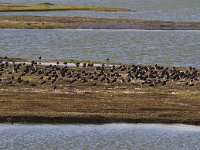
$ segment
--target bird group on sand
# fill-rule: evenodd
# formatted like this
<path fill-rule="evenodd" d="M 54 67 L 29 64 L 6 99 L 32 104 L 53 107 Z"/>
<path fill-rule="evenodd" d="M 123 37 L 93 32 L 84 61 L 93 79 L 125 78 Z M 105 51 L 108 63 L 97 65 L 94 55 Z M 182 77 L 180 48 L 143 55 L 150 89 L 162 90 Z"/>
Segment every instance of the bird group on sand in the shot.
<path fill-rule="evenodd" d="M 152 87 L 161 86 L 167 86 L 168 83 L 179 83 L 189 87 L 195 86 L 195 85 L 199 80 L 199 71 L 195 68 L 190 66 L 190 67 L 182 69 L 174 67 L 165 67 L 157 65 L 152 66 L 138 65 L 123 65 L 125 64 L 117 65 L 107 65 L 103 64 L 96 66 L 92 63 L 84 63 L 76 62 L 74 67 L 68 66 L 68 62 L 58 62 L 54 65 L 48 64 L 50 65 L 45 66 L 41 64 L 41 57 L 38 58 L 38 61 L 33 61 L 29 64 L 26 63 L 8 62 L 8 57 L 3 58 L 5 59 L 0 60 L 0 85 L 21 85 L 21 84 L 33 87 L 43 87 L 46 85 L 50 85 L 54 89 L 64 86 L 70 86 L 81 85 L 94 87 L 100 85 L 106 86 L 111 85 L 115 86 L 124 85 L 130 86 L 133 85 L 137 85 L 141 87 L 148 86 Z"/>

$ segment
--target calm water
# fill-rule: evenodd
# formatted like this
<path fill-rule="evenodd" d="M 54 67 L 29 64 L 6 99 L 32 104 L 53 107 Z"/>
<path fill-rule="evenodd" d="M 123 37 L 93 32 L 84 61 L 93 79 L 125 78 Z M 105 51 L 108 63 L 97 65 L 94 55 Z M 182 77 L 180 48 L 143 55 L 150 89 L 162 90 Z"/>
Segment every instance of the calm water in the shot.
<path fill-rule="evenodd" d="M 7 2 L 30 3 L 37 3 L 46 2 L 62 4 L 73 5 L 92 5 L 103 6 L 120 7 L 127 8 L 133 10 L 130 12 L 115 13 L 95 12 L 78 12 L 80 11 L 72 12 L 34 12 L 8 13 L 9 12 L 3 13 L 1 11 L 0 15 L 34 15 L 57 16 L 74 16 L 97 17 L 103 17 L 126 18 L 136 18 L 149 19 L 172 20 L 193 20 L 200 21 L 200 4 L 199 0 L 28 0 L 30 1 L 24 0 L 0 0 L 0 2 Z"/>
<path fill-rule="evenodd" d="M 0 127 L 0 149 L 13 149 L 17 150 L 26 149 L 65 149 L 76 150 L 80 149 L 89 150 L 102 150 L 100 149 L 109 150 L 118 150 L 125 149 L 123 150 L 141 149 L 156 150 L 154 149 L 163 150 L 186 150 L 190 149 L 195 150 L 199 149 L 200 145 L 199 141 L 200 139 L 200 127 L 192 126 L 177 125 L 173 125 L 137 124 L 118 124 L 96 125 L 6 125 L 2 124 Z"/>
<path fill-rule="evenodd" d="M 200 67 L 200 31 L 153 31 L 131 30 L 61 30 L 9 30 L 0 30 L 0 55 L 2 56 L 19 57 L 32 59 L 37 58 L 41 55 L 43 58 L 51 60 L 54 59 L 64 59 L 104 61 L 107 57 L 113 62 L 119 63 L 150 64 L 156 64 L 175 66 L 193 66 Z"/>

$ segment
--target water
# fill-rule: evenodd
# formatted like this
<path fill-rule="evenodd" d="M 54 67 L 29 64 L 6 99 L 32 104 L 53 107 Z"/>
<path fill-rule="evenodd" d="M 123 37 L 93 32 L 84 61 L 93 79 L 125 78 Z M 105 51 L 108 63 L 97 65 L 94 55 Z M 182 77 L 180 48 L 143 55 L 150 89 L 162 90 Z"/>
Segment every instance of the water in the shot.
<path fill-rule="evenodd" d="M 133 18 L 148 19 L 171 20 L 183 20 L 200 21 L 200 5 L 199 0 L 28 0 L 30 1 L 24 0 L 1 0 L 0 2 L 6 2 L 29 3 L 38 3 L 47 2 L 60 4 L 75 5 L 88 5 L 105 6 L 118 7 L 127 8 L 133 11 L 129 12 L 114 12 L 116 13 L 108 12 L 93 12 L 89 11 L 83 12 L 78 11 L 72 12 L 71 11 L 67 12 L 16 12 L 12 13 L 4 12 L 0 12 L 0 15 L 33 15 L 56 16 L 75 16 L 94 17 L 105 18 L 109 17 L 118 18 Z"/>
<path fill-rule="evenodd" d="M 79 60 L 83 60 L 104 61 L 109 57 L 111 62 L 131 64 L 156 64 L 174 66 L 190 66 L 200 67 L 200 31 L 154 31 L 132 30 L 65 30 L 61 29 L 57 30 L 15 30 L 9 29 L 5 30 L 1 29 L 0 32 L 0 52 L 1 56 L 17 57 L 30 59 L 37 58 L 41 55 L 44 58 L 50 60 L 56 59 Z"/>
<path fill-rule="evenodd" d="M 0 124 L 0 132 L 1 136 L 0 141 L 0 149 L 13 149 L 17 150 L 26 149 L 66 149 L 75 150 L 79 149 L 90 150 L 102 150 L 100 149 L 109 150 L 116 150 L 120 149 L 129 150 L 135 149 L 162 150 L 175 150 L 199 149 L 200 145 L 199 141 L 200 139 L 200 127 L 194 126 L 176 125 L 142 124 L 117 124 L 95 125 L 18 125 L 14 125 Z"/>

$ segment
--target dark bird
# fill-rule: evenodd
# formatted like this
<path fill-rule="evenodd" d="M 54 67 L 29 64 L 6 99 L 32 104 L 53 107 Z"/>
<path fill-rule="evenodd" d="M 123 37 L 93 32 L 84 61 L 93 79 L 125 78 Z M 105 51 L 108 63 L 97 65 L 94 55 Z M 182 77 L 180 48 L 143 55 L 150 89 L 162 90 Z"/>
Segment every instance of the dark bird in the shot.
<path fill-rule="evenodd" d="M 25 80 L 25 84 L 28 84 L 29 83 L 28 79 L 26 82 Z"/>
<path fill-rule="evenodd" d="M 37 84 L 32 84 L 29 86 L 35 87 L 36 85 Z"/>
<path fill-rule="evenodd" d="M 109 62 L 109 58 L 106 59 L 107 63 Z"/>
<path fill-rule="evenodd" d="M 97 83 L 93 83 L 92 86 L 97 86 Z"/>
<path fill-rule="evenodd" d="M 110 82 L 113 83 L 117 81 L 117 78 L 115 78 Z"/>
<path fill-rule="evenodd" d="M 23 81 L 21 77 L 20 76 L 17 80 L 17 83 L 22 83 Z"/>
<path fill-rule="evenodd" d="M 87 81 L 84 77 L 82 82 L 84 83 L 88 82 Z"/>
<path fill-rule="evenodd" d="M 46 82 L 47 81 L 43 81 L 42 83 L 41 81 L 41 85 L 45 84 Z"/>
<path fill-rule="evenodd" d="M 74 79 L 70 81 L 71 84 L 75 82 L 76 81 L 78 80 L 76 79 Z"/>
<path fill-rule="evenodd" d="M 83 67 L 85 68 L 86 67 L 86 63 L 83 63 Z"/>
<path fill-rule="evenodd" d="M 53 89 L 57 89 L 57 86 L 53 86 Z"/>
<path fill-rule="evenodd" d="M 192 83 L 188 86 L 190 87 L 194 86 L 194 83 Z"/>
<path fill-rule="evenodd" d="M 162 86 L 165 86 L 167 83 L 167 81 L 163 81 L 162 84 Z"/>
<path fill-rule="evenodd" d="M 79 67 L 80 65 L 80 63 L 78 61 L 76 64 L 76 67 Z"/>
<path fill-rule="evenodd" d="M 54 84 L 56 81 L 56 77 L 54 80 L 53 79 L 51 83 Z"/>
<path fill-rule="evenodd" d="M 10 81 L 6 84 L 12 84 L 12 81 Z"/>

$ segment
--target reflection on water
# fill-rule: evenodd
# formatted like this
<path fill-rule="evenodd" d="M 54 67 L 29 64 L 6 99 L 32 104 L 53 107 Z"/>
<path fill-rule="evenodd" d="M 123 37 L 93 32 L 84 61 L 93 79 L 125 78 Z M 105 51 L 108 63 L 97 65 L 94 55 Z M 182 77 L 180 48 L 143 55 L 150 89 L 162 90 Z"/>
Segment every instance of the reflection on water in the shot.
<path fill-rule="evenodd" d="M 176 125 L 142 124 L 118 124 L 96 125 L 6 125 L 2 124 L 0 127 L 0 132 L 1 136 L 0 141 L 0 148 L 3 149 L 45 149 L 75 149 L 73 150 L 82 149 L 90 150 L 99 149 L 115 150 L 118 149 L 153 149 L 168 150 L 179 149 L 183 150 L 192 149 L 198 149 L 200 146 L 199 139 L 200 141 L 200 127 L 187 126 L 181 125 Z"/>
<path fill-rule="evenodd" d="M 38 58 L 40 55 L 47 59 L 65 59 L 84 60 L 105 61 L 106 58 L 110 58 L 112 62 L 122 63 L 147 64 L 156 64 L 175 66 L 193 66 L 200 67 L 200 40 L 200 31 L 153 31 L 131 30 L 61 30 L 9 30 L 0 30 L 0 48 L 1 56 L 29 58 L 29 59 Z"/>
<path fill-rule="evenodd" d="M 8 2 L 29 3 L 35 3 L 48 2 L 61 4 L 74 5 L 94 5 L 101 6 L 122 7 L 127 8 L 135 11 L 130 12 L 116 13 L 91 12 L 34 12 L 10 13 L 6 12 L 4 13 L 0 12 L 0 15 L 20 14 L 27 15 L 45 15 L 62 16 L 71 16 L 104 17 L 126 18 L 136 18 L 149 19 L 170 20 L 196 20 L 200 21 L 200 5 L 199 0 L 66 0 L 32 0 L 1 0 L 1 2 Z"/>

